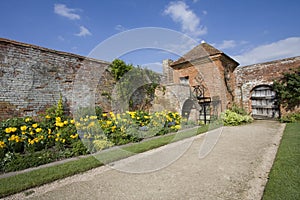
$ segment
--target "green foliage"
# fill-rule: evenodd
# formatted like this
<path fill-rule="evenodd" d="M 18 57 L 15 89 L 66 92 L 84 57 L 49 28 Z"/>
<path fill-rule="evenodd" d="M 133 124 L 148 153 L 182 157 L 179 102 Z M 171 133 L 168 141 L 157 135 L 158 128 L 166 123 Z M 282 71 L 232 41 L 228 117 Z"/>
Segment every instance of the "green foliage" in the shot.
<path fill-rule="evenodd" d="M 60 93 L 60 97 L 57 104 L 55 112 L 55 116 L 58 117 L 62 117 L 64 113 L 64 109 L 63 104 L 62 96 Z"/>
<path fill-rule="evenodd" d="M 280 103 L 285 106 L 288 106 L 288 108 L 292 108 L 295 106 L 300 105 L 300 66 L 298 69 L 294 70 L 289 73 L 285 73 L 283 77 L 278 81 L 274 81 L 273 87 L 277 94 L 279 99 Z"/>
<path fill-rule="evenodd" d="M 127 64 L 123 61 L 119 59 L 115 59 L 109 66 L 110 71 L 116 81 L 118 81 L 124 74 L 128 72 L 132 69 L 133 69 L 133 65 L 129 64 L 129 65 Z"/>
<path fill-rule="evenodd" d="M 178 113 L 166 111 L 158 112 L 150 114 L 144 111 L 137 111 L 114 114 L 113 112 L 107 113 L 103 113 L 101 108 L 97 106 L 94 110 L 91 108 L 82 108 L 78 109 L 78 115 L 77 119 L 73 119 L 63 114 L 62 100 L 60 100 L 57 105 L 48 109 L 46 115 L 42 115 L 34 119 L 30 117 L 8 119 L 0 123 L 0 173 L 3 172 L 18 170 L 43 164 L 57 160 L 85 154 L 92 153 L 108 148 L 114 145 L 120 145 L 132 142 L 137 142 L 156 135 L 161 135 L 181 129 L 180 123 L 181 117 Z"/>
<path fill-rule="evenodd" d="M 83 141 L 80 140 L 76 141 L 71 144 L 72 150 L 72 152 L 74 156 L 85 155 L 89 153 L 88 149 L 86 147 L 82 142 Z"/>
<path fill-rule="evenodd" d="M 6 161 L 6 163 L 1 164 L 1 167 L 0 172 L 6 172 L 17 171 L 25 169 L 32 167 L 36 167 L 40 165 L 46 164 L 60 159 L 71 157 L 71 153 L 67 154 L 67 151 L 56 151 L 53 149 L 48 150 L 43 150 L 41 151 L 24 154 L 16 154 L 6 155 L 6 159 L 0 162 L 4 162 Z M 8 159 L 10 160 L 8 162 L 7 159 Z"/>
<path fill-rule="evenodd" d="M 284 123 L 289 123 L 300 122 L 300 114 L 299 112 L 297 113 L 292 113 L 285 116 L 281 117 L 280 121 Z"/>
<path fill-rule="evenodd" d="M 248 114 L 245 109 L 240 107 L 235 104 L 233 104 L 232 108 L 230 110 L 238 114 L 243 115 L 247 115 Z"/>
<path fill-rule="evenodd" d="M 221 119 L 225 126 L 237 126 L 246 123 L 250 123 L 254 120 L 253 119 L 251 116 L 247 115 L 242 115 L 237 113 L 233 111 L 228 109 L 229 110 L 227 110 L 221 114 Z"/>

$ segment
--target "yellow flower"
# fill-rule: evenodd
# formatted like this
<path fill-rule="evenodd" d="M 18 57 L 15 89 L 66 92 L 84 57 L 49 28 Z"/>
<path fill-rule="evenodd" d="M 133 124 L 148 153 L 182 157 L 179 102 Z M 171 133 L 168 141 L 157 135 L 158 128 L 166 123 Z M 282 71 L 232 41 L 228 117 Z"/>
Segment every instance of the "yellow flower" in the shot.
<path fill-rule="evenodd" d="M 56 143 L 58 140 L 59 142 L 59 138 L 55 138 Z"/>
<path fill-rule="evenodd" d="M 42 128 L 37 128 L 36 131 L 38 133 L 42 131 Z"/>
<path fill-rule="evenodd" d="M 95 124 L 95 122 L 93 121 L 89 123 L 88 128 L 93 127 Z"/>
<path fill-rule="evenodd" d="M 3 141 L 0 141 L 0 148 L 4 148 L 6 145 Z"/>
<path fill-rule="evenodd" d="M 11 127 L 9 127 L 5 129 L 5 133 L 11 133 L 12 132 Z"/>
<path fill-rule="evenodd" d="M 74 124 L 75 122 L 75 120 L 73 119 L 69 121 L 71 122 L 69 123 Z"/>
<path fill-rule="evenodd" d="M 78 134 L 74 134 L 76 135 L 70 135 L 70 138 L 74 139 L 78 137 Z"/>
<path fill-rule="evenodd" d="M 27 126 L 25 125 L 20 127 L 21 131 L 25 131 L 27 128 Z"/>
<path fill-rule="evenodd" d="M 108 125 L 111 125 L 112 123 L 112 121 L 108 121 L 110 120 L 106 121 L 107 126 Z"/>
<path fill-rule="evenodd" d="M 38 124 L 36 123 L 34 124 L 32 124 L 33 129 L 34 128 L 37 128 L 38 126 Z"/>
<path fill-rule="evenodd" d="M 14 138 L 17 143 L 20 142 L 21 142 L 21 140 L 19 136 L 15 136 L 15 138 Z"/>
<path fill-rule="evenodd" d="M 61 122 L 61 117 L 56 117 L 56 122 Z"/>
<path fill-rule="evenodd" d="M 61 139 L 59 140 L 63 143 L 65 143 L 65 139 Z"/>
<path fill-rule="evenodd" d="M 107 114 L 105 113 L 102 114 L 103 117 L 107 117 Z"/>
<path fill-rule="evenodd" d="M 175 125 L 175 129 L 179 130 L 180 128 L 181 130 L 181 126 L 179 125 Z"/>
<path fill-rule="evenodd" d="M 21 141 L 20 137 L 13 134 L 13 136 L 12 134 L 10 138 L 8 138 L 8 141 L 13 141 L 17 142 L 17 143 Z"/>
<path fill-rule="evenodd" d="M 116 128 L 116 126 L 112 126 L 111 128 L 112 132 L 114 132 Z"/>
<path fill-rule="evenodd" d="M 31 118 L 25 118 L 25 122 L 27 122 L 31 121 Z"/>
<path fill-rule="evenodd" d="M 50 129 L 48 129 L 48 134 L 51 134 L 52 130 Z"/>
<path fill-rule="evenodd" d="M 89 118 L 92 120 L 97 119 L 97 116 L 90 116 Z"/>
<path fill-rule="evenodd" d="M 62 122 L 57 122 L 54 124 L 58 127 L 63 127 L 64 125 L 64 123 Z"/>
<path fill-rule="evenodd" d="M 5 129 L 5 133 L 12 133 L 17 131 L 17 128 L 13 127 L 9 127 Z"/>
<path fill-rule="evenodd" d="M 34 140 L 28 139 L 28 143 L 32 145 L 33 143 L 34 145 Z"/>
<path fill-rule="evenodd" d="M 8 139 L 8 141 L 14 141 L 15 135 L 11 135 Z"/>
<path fill-rule="evenodd" d="M 66 126 L 68 123 L 68 121 L 66 120 L 63 122 Z"/>
<path fill-rule="evenodd" d="M 22 135 L 25 135 L 26 133 L 27 132 L 22 132 Z"/>
<path fill-rule="evenodd" d="M 48 115 L 45 116 L 46 119 L 50 119 L 52 117 Z"/>

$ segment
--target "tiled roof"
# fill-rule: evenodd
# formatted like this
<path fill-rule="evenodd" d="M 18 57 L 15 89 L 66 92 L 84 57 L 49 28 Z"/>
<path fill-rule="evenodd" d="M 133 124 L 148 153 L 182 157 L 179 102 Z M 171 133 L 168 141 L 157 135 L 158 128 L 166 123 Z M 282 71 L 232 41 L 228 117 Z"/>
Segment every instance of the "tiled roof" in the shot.
<path fill-rule="evenodd" d="M 176 61 L 175 61 L 170 65 L 173 66 L 183 63 L 187 61 L 191 61 L 197 59 L 214 55 L 219 54 L 223 54 L 223 52 L 204 42 L 203 42 L 184 55 Z"/>

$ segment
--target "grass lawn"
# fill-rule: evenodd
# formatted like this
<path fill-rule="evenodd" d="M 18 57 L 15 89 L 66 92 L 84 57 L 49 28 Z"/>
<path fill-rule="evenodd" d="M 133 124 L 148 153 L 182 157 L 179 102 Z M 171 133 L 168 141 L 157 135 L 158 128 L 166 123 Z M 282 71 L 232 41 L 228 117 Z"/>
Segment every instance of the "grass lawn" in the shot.
<path fill-rule="evenodd" d="M 103 165 L 99 160 L 103 161 L 105 163 L 116 161 L 133 155 L 137 153 L 141 153 L 164 145 L 197 135 L 198 134 L 206 132 L 208 130 L 208 126 L 202 126 L 197 131 L 193 130 L 190 130 L 179 132 L 176 134 L 167 135 L 156 138 L 150 139 L 139 143 L 135 143 L 124 147 L 105 151 L 95 156 L 91 156 L 72 161 L 66 163 L 53 166 L 45 168 L 41 168 L 36 170 L 20 174 L 5 178 L 0 178 L 0 198 L 6 196 L 34 187 L 38 186 L 60 179 L 79 173 L 83 172 L 96 167 Z M 94 158 L 97 157 L 98 159 Z"/>
<path fill-rule="evenodd" d="M 264 192 L 263 200 L 279 200 L 284 199 L 293 200 L 300 199 L 300 123 L 292 123 L 287 125 L 283 135 L 282 140 L 269 176 L 269 179 Z"/>

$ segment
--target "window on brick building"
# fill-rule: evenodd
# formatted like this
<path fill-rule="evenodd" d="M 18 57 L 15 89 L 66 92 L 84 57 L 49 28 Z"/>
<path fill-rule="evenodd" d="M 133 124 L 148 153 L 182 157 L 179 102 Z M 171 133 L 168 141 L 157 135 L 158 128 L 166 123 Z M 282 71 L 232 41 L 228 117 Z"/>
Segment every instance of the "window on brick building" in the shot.
<path fill-rule="evenodd" d="M 188 86 L 189 82 L 189 76 L 184 76 L 186 77 L 180 77 L 180 84 L 187 84 Z"/>

